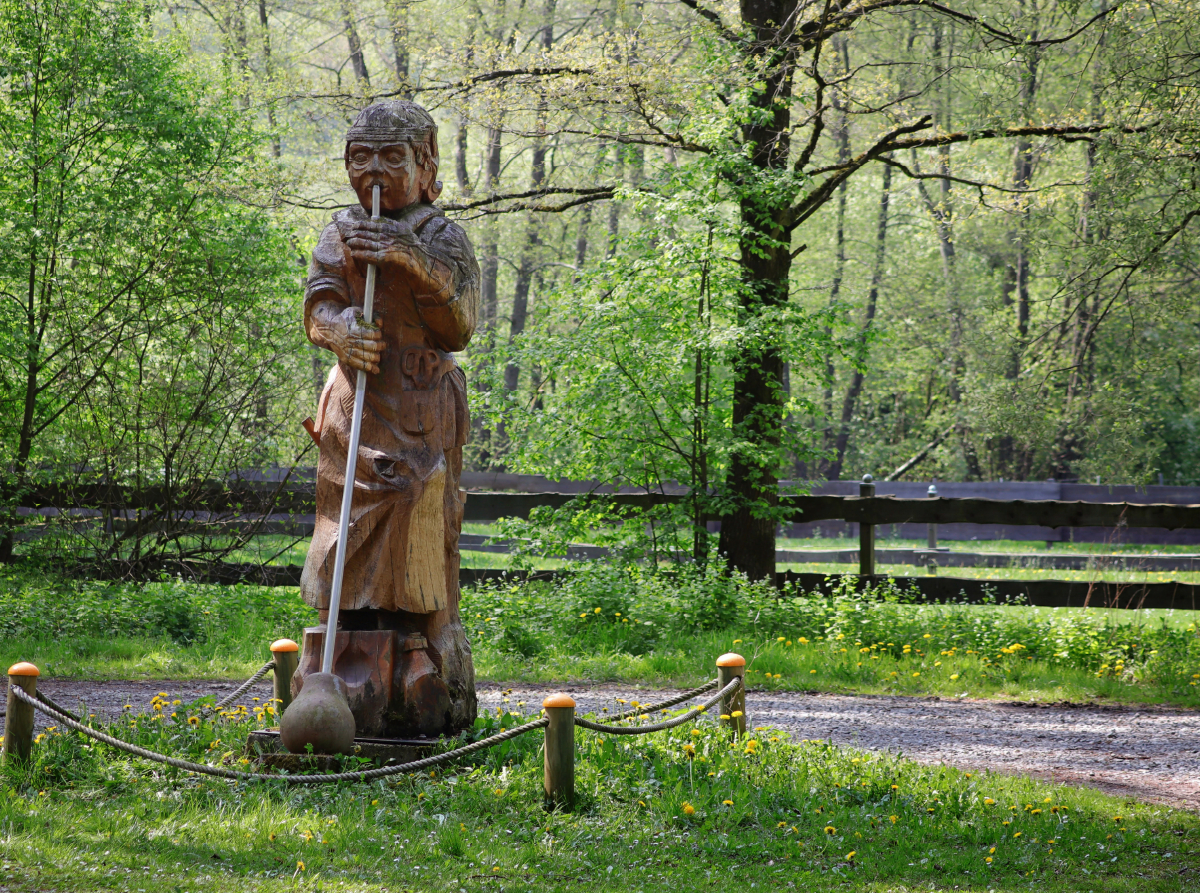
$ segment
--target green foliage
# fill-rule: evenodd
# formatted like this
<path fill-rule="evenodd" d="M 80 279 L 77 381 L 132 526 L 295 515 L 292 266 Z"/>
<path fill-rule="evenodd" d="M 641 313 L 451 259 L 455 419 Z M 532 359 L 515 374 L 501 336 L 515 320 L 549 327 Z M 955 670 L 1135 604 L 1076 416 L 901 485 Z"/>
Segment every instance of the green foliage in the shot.
<path fill-rule="evenodd" d="M 0 208 L 5 246 L 0 262 L 0 436 L 9 483 L 19 489 L 32 479 L 163 488 L 162 501 L 133 515 L 39 530 L 36 552 L 87 553 L 136 563 L 147 554 L 203 555 L 222 550 L 205 539 L 182 544 L 172 502 L 184 500 L 198 482 L 223 478 L 236 469 L 294 455 L 296 437 L 278 424 L 295 417 L 291 408 L 301 336 L 293 315 L 294 275 L 286 233 L 255 202 L 265 174 L 252 160 L 261 139 L 230 93 L 190 72 L 178 45 L 153 38 L 141 7 L 130 3 L 97 4 L 74 0 L 6 1 L 0 4 L 0 141 L 7 161 L 0 173 Z"/>
<path fill-rule="evenodd" d="M 560 583 L 481 584 L 463 595 L 464 622 L 473 641 L 496 643 L 498 650 L 528 654 L 502 644 L 514 634 L 565 654 L 647 655 L 669 653 L 698 634 L 719 631 L 727 644 L 737 637 L 745 650 L 763 662 L 757 672 L 790 669 L 789 685 L 810 685 L 799 671 L 821 668 L 821 673 L 868 685 L 902 684 L 913 673 L 929 672 L 952 688 L 951 674 L 966 672 L 962 686 L 1003 684 L 1035 661 L 1039 673 L 1069 670 L 1143 687 L 1170 697 L 1194 700 L 1200 695 L 1193 674 L 1200 672 L 1200 638 L 1195 623 L 1182 627 L 1166 621 L 1144 621 L 1117 611 L 1041 610 L 1007 606 L 925 604 L 890 581 L 858 593 L 849 578 L 830 596 L 808 594 L 792 588 L 780 593 L 765 583 L 752 583 L 725 572 L 717 561 L 702 570 L 684 565 L 671 572 L 654 572 L 639 566 L 597 562 L 584 565 Z"/>

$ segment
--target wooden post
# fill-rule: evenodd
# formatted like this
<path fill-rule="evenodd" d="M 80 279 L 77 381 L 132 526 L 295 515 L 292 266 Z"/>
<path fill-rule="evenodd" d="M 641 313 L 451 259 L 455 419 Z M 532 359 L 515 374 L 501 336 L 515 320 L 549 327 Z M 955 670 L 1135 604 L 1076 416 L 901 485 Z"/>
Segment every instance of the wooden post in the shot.
<path fill-rule="evenodd" d="M 299 654 L 299 647 L 295 641 L 282 637 L 271 644 L 270 649 L 275 664 L 273 673 L 274 691 L 274 698 L 279 702 L 276 706 L 277 715 L 281 716 L 292 700 L 292 694 L 291 690 L 292 678 L 298 666 Z"/>
<path fill-rule="evenodd" d="M 927 545 L 928 549 L 933 550 L 937 549 L 937 523 L 929 523 L 927 526 Z M 931 499 L 936 499 L 938 495 L 937 487 L 933 484 L 928 487 L 927 495 Z"/>
<path fill-rule="evenodd" d="M 544 745 L 544 782 L 545 804 L 547 808 L 559 807 L 569 811 L 574 805 L 574 724 L 576 702 L 567 694 L 558 693 L 547 696 L 543 701 L 543 707 L 549 719 L 549 724 L 546 729 Z"/>
<path fill-rule="evenodd" d="M 36 666 L 27 662 L 20 662 L 8 668 L 8 685 L 5 732 L 2 751 L 4 761 L 27 762 L 31 756 L 35 715 L 35 708 L 18 699 L 13 693 L 13 689 L 19 687 L 29 694 L 36 696 L 36 685 L 40 672 Z"/>
<path fill-rule="evenodd" d="M 745 660 L 743 656 L 732 652 L 721 655 L 716 661 L 717 671 L 718 689 L 723 688 L 735 677 L 742 677 L 743 683 L 732 695 L 727 695 L 720 701 L 719 706 L 722 724 L 731 730 L 734 737 L 739 738 L 744 735 L 747 725 L 744 681 L 745 669 Z"/>
<path fill-rule="evenodd" d="M 860 565 L 859 572 L 860 576 L 871 576 L 875 575 L 874 532 L 874 525 L 860 522 Z M 875 493 L 875 485 L 871 474 L 865 474 L 860 485 L 860 497 L 873 497 Z"/>

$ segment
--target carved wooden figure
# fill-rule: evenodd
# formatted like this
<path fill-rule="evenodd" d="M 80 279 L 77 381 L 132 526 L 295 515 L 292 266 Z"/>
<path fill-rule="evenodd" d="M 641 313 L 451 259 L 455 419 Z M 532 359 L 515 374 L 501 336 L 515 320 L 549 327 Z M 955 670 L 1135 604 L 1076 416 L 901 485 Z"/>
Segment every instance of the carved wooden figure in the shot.
<path fill-rule="evenodd" d="M 314 250 L 306 287 L 304 321 L 309 340 L 338 356 L 321 396 L 315 423 L 307 426 L 319 445 L 316 527 L 301 580 L 302 595 L 327 620 L 357 369 L 369 373 L 357 461 L 333 672 L 346 682 L 359 736 L 400 738 L 456 732 L 472 724 L 476 715 L 473 662 L 459 615 L 459 538 L 465 494 L 459 490 L 463 447 L 469 430 L 465 378 L 452 353 L 466 348 L 476 325 L 480 272 L 466 233 L 432 204 L 440 192 L 436 124 L 422 107 L 406 100 L 375 103 L 361 112 L 346 137 L 345 164 L 360 205 L 336 213 Z M 319 671 L 325 628 L 306 629 L 302 661 L 293 686 L 298 692 L 306 675 Z M 362 321 L 366 269 L 377 265 L 373 325 Z M 379 185 L 381 216 L 371 220 L 372 189 Z"/>

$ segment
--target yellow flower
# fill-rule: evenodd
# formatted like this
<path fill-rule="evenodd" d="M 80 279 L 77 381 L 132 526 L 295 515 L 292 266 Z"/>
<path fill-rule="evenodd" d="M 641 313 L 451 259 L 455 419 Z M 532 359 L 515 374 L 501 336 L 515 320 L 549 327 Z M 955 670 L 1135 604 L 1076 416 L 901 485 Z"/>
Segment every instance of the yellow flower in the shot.
<path fill-rule="evenodd" d="M 694 745 L 690 744 L 685 744 L 682 748 L 683 752 L 689 759 L 695 756 L 695 749 Z"/>
<path fill-rule="evenodd" d="M 994 846 L 989 849 L 989 854 L 994 854 L 996 847 L 995 848 Z"/>
<path fill-rule="evenodd" d="M 747 754 L 751 754 L 755 753 L 759 745 L 757 740 L 751 739 L 746 742 L 745 751 Z"/>
<path fill-rule="evenodd" d="M 898 785 L 894 784 L 892 785 L 891 786 L 891 790 L 896 791 L 898 791 Z"/>
<path fill-rule="evenodd" d="M 782 643 L 786 641 L 785 637 L 781 636 L 776 638 L 778 643 Z"/>
<path fill-rule="evenodd" d="M 824 832 L 829 835 L 836 834 L 836 828 L 833 826 L 827 826 L 824 828 Z"/>
<path fill-rule="evenodd" d="M 374 799 L 370 802 L 372 806 L 377 806 L 379 802 L 378 799 Z"/>
<path fill-rule="evenodd" d="M 985 798 L 984 803 L 987 806 L 991 806 L 995 805 L 996 801 L 989 797 L 990 798 Z"/>
<path fill-rule="evenodd" d="M 596 607 L 595 609 L 594 607 L 594 613 L 596 614 L 600 614 L 602 610 L 600 607 Z"/>
<path fill-rule="evenodd" d="M 898 819 L 898 815 L 890 815 L 889 817 L 890 821 L 894 824 L 897 823 Z"/>
<path fill-rule="evenodd" d="M 728 714 L 721 714 L 720 716 L 720 720 L 725 721 L 726 721 L 730 720 L 731 716 Z"/>
<path fill-rule="evenodd" d="M 690 816 L 695 813 L 695 809 L 693 805 L 687 802 L 684 802 L 682 807 L 684 814 Z"/>
<path fill-rule="evenodd" d="M 914 672 L 912 675 L 913 678 L 916 678 L 920 676 L 921 674 L 918 672 Z"/>
<path fill-rule="evenodd" d="M 853 850 L 846 854 L 845 859 L 848 861 L 852 861 L 856 854 L 856 851 Z"/>
<path fill-rule="evenodd" d="M 697 737 L 701 736 L 702 734 L 701 730 L 693 728 L 691 731 L 691 735 Z"/>
<path fill-rule="evenodd" d="M 741 711 L 736 710 L 731 713 L 731 717 L 736 718 L 742 717 L 745 714 Z"/>
<path fill-rule="evenodd" d="M 740 639 L 735 639 L 734 641 L 733 639 L 733 644 L 740 644 L 744 641 Z"/>
<path fill-rule="evenodd" d="M 1023 832 L 1019 831 L 1014 833 L 1013 838 L 1014 836 L 1014 839 L 1018 838 L 1023 835 Z"/>
<path fill-rule="evenodd" d="M 993 862 L 993 858 L 990 856 L 986 857 L 985 856 L 985 861 L 987 864 L 991 864 Z"/>
<path fill-rule="evenodd" d="M 1052 797 L 1047 796 L 1049 797 L 1044 798 L 1043 802 L 1047 804 L 1051 803 L 1052 801 Z"/>
<path fill-rule="evenodd" d="M 303 861 L 298 861 L 296 871 L 301 872 L 305 871 L 305 865 Z"/>
<path fill-rule="evenodd" d="M 273 832 L 268 835 L 268 840 L 272 841 L 276 840 L 277 836 L 274 832 Z"/>
<path fill-rule="evenodd" d="M 960 674 L 955 673 L 957 674 L 952 674 L 949 678 L 953 681 L 958 679 Z"/>
<path fill-rule="evenodd" d="M 808 644 L 808 639 L 804 637 L 799 637 L 797 641 L 801 644 Z"/>
<path fill-rule="evenodd" d="M 733 806 L 733 801 L 728 799 L 722 801 L 723 805 L 729 806 Z"/>

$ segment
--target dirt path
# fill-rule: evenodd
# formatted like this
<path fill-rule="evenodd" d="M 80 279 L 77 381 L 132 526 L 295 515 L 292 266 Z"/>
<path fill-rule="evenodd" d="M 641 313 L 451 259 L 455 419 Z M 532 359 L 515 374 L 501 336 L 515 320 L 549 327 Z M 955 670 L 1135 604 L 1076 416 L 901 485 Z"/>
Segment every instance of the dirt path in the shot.
<path fill-rule="evenodd" d="M 1043 705 L 975 700 L 838 695 L 750 691 L 747 708 L 753 725 L 766 725 L 789 731 L 795 736 L 902 754 L 919 762 L 1030 775 L 1067 784 L 1092 786 L 1119 795 L 1200 810 L 1200 712 L 1166 707 L 1118 707 L 1087 705 Z M 222 696 L 234 690 L 235 683 L 203 682 L 96 682 L 47 679 L 43 690 L 65 708 L 74 709 L 86 697 L 89 712 L 109 716 L 121 713 L 126 703 L 144 711 L 154 694 L 164 691 L 185 702 L 207 694 Z M 481 708 L 511 707 L 535 710 L 548 690 L 570 691 L 585 712 L 617 707 L 616 698 L 662 699 L 671 692 L 616 685 L 517 686 L 510 689 L 484 682 L 479 688 Z M 242 699 L 271 697 L 270 683 L 262 683 Z"/>

